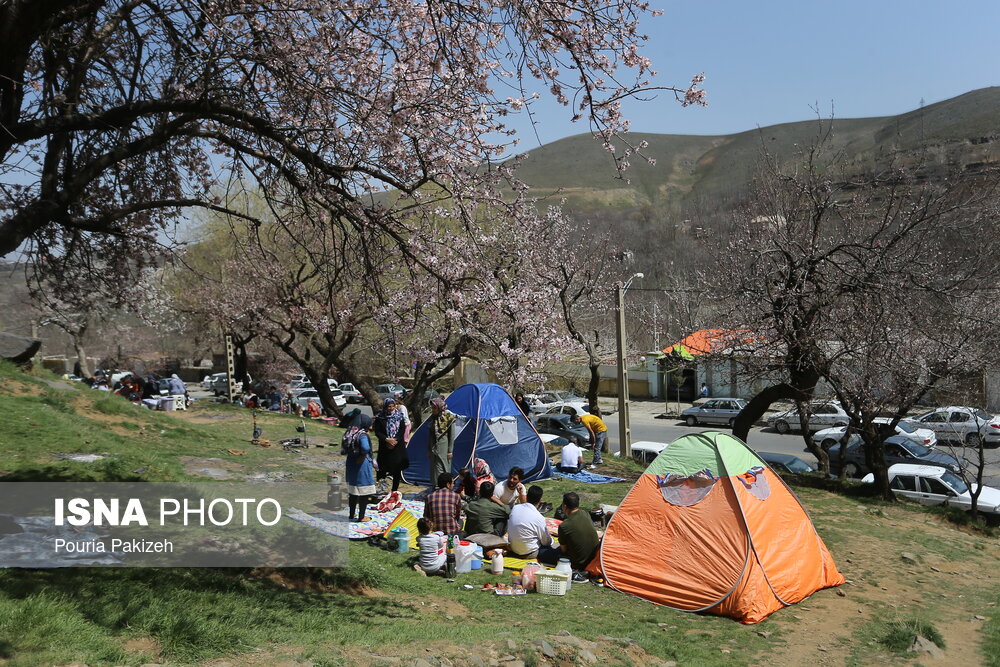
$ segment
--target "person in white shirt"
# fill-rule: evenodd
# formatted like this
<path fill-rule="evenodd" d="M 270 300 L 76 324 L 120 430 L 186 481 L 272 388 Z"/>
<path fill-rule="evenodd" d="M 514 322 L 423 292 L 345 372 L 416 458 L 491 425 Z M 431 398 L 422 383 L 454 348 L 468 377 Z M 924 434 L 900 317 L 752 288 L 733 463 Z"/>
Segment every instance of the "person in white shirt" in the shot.
<path fill-rule="evenodd" d="M 558 467 L 561 472 L 570 473 L 579 473 L 583 455 L 583 450 L 573 442 L 571 441 L 561 449 L 561 460 Z"/>
<path fill-rule="evenodd" d="M 524 476 L 523 470 L 519 467 L 512 467 L 509 472 L 507 480 L 496 486 L 492 501 L 502 506 L 512 506 L 518 503 L 526 503 L 526 489 L 521 481 Z"/>
<path fill-rule="evenodd" d="M 446 562 L 446 539 L 441 532 L 431 532 L 429 522 L 424 518 L 420 518 L 417 524 L 418 531 L 417 544 L 419 552 L 417 561 L 412 568 L 418 572 L 426 575 L 440 573 Z"/>
<path fill-rule="evenodd" d="M 552 546 L 552 538 L 547 529 L 545 519 L 537 509 L 543 494 L 543 488 L 537 485 L 529 488 L 527 492 L 527 502 L 513 506 L 508 523 L 508 538 L 512 556 L 519 558 L 532 558 L 536 556 L 540 548 Z"/>

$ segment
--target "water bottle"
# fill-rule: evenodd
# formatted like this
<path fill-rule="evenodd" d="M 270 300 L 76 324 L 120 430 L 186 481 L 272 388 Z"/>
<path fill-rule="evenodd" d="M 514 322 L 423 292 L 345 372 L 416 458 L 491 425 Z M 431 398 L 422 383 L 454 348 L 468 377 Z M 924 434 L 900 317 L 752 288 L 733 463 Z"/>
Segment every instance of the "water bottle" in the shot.
<path fill-rule="evenodd" d="M 456 573 L 456 562 L 454 550 L 454 537 L 449 534 L 447 543 L 446 570 L 447 578 L 454 578 Z"/>
<path fill-rule="evenodd" d="M 555 568 L 556 571 L 567 573 L 567 591 L 571 588 L 573 573 L 571 564 L 568 558 L 560 558 Z"/>
<path fill-rule="evenodd" d="M 504 569 L 504 560 L 502 552 L 499 550 L 492 551 L 491 564 L 491 573 L 495 575 L 499 575 L 503 573 Z"/>

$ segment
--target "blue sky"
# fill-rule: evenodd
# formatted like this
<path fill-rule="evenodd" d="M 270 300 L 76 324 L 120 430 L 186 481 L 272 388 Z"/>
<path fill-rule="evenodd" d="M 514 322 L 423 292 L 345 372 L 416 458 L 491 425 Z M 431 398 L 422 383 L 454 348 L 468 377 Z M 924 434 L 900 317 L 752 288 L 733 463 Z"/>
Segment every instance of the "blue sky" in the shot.
<path fill-rule="evenodd" d="M 650 102 L 632 102 L 625 107 L 634 131 L 680 134 L 728 134 L 774 124 L 814 118 L 817 104 L 822 114 L 844 118 L 892 115 L 918 108 L 922 98 L 928 105 L 972 90 L 1000 84 L 1000 3 L 996 0 L 958 0 L 954 2 L 923 0 L 844 0 L 820 3 L 813 0 L 765 0 L 757 2 L 730 0 L 653 0 L 651 7 L 663 9 L 665 15 L 644 21 L 644 30 L 651 37 L 643 53 L 654 60 L 658 84 L 685 86 L 693 73 L 705 72 L 709 108 L 681 108 L 667 93 Z M 542 143 L 589 130 L 585 123 L 569 123 L 569 115 L 550 104 L 538 108 L 541 122 L 537 130 Z M 529 149 L 539 144 L 531 133 L 525 133 L 520 149 Z"/>

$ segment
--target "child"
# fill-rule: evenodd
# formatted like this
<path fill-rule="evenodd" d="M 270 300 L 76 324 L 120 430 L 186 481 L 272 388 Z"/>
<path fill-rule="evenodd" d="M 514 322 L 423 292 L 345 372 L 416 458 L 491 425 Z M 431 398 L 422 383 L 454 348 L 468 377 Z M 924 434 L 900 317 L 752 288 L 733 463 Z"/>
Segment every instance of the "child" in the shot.
<path fill-rule="evenodd" d="M 425 576 L 437 574 L 442 571 L 446 561 L 446 552 L 447 542 L 443 534 L 439 532 L 431 533 L 429 522 L 424 518 L 420 518 L 417 523 L 419 534 L 417 538 L 417 544 L 419 552 L 418 560 L 413 569 Z"/>

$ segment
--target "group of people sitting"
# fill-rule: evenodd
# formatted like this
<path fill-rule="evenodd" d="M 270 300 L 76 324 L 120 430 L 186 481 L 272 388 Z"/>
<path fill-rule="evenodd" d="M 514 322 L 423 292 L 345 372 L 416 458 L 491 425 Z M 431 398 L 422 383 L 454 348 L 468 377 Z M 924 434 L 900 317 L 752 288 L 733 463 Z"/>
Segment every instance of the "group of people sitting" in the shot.
<path fill-rule="evenodd" d="M 166 389 L 168 396 L 183 396 L 186 405 L 189 400 L 187 389 L 185 384 L 176 373 L 165 380 L 154 374 L 146 376 L 136 373 L 123 375 L 114 384 L 106 374 L 96 375 L 84 380 L 87 385 L 96 390 L 114 393 L 129 401 L 151 409 L 155 409 L 161 404 L 161 386 Z"/>
<path fill-rule="evenodd" d="M 564 493 L 559 512 L 565 517 L 556 532 L 557 544 L 540 509 L 544 492 L 542 486 L 534 485 L 526 489 L 522 481 L 524 474 L 520 468 L 511 468 L 506 480 L 500 483 L 487 480 L 478 481 L 475 498 L 464 494 L 470 487 L 464 483 L 457 492 L 450 472 L 441 473 L 437 479 L 437 488 L 426 498 L 423 517 L 418 523 L 418 546 L 420 551 L 415 569 L 426 574 L 437 574 L 445 564 L 445 535 L 453 535 L 515 558 L 531 560 L 553 566 L 562 558 L 569 559 L 574 571 L 574 581 L 586 580 L 584 570 L 595 554 L 600 539 L 587 511 L 581 511 L 579 495 L 574 492 Z M 472 475 L 466 475 L 462 481 L 476 478 Z"/>

